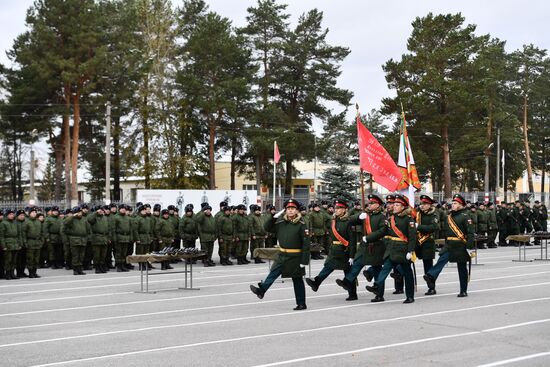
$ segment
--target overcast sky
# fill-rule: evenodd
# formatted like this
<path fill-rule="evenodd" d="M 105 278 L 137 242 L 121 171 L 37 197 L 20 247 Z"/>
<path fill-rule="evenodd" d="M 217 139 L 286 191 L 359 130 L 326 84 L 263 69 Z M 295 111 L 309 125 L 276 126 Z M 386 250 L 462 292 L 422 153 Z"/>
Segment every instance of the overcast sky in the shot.
<path fill-rule="evenodd" d="M 360 0 L 289 0 L 281 3 L 287 3 L 292 22 L 295 23 L 299 15 L 315 7 L 324 12 L 324 26 L 329 28 L 328 40 L 331 44 L 349 47 L 352 51 L 343 64 L 339 85 L 352 91 L 355 96 L 353 102 L 358 102 L 364 112 L 372 108 L 378 108 L 383 97 L 393 95 L 392 91 L 388 90 L 381 67 L 390 58 L 398 59 L 406 50 L 406 41 L 412 30 L 411 23 L 416 16 L 425 16 L 428 12 L 439 13 L 453 13 L 460 12 L 466 17 L 466 22 L 476 24 L 478 34 L 488 34 L 507 41 L 507 50 L 512 51 L 521 48 L 523 44 L 532 43 L 541 48 L 550 49 L 550 32 L 548 32 L 548 17 L 550 13 L 550 1 L 538 0 L 515 1 L 509 0 L 459 0 L 388 0 L 382 1 Z M 25 30 L 25 17 L 27 9 L 32 5 L 33 0 L 0 0 L 0 63 L 9 64 L 5 53 L 11 46 L 14 38 Z M 236 26 L 245 25 L 246 8 L 255 4 L 257 0 L 208 0 L 211 9 L 232 20 Z M 174 4 L 180 4 L 181 0 L 173 0 Z"/>

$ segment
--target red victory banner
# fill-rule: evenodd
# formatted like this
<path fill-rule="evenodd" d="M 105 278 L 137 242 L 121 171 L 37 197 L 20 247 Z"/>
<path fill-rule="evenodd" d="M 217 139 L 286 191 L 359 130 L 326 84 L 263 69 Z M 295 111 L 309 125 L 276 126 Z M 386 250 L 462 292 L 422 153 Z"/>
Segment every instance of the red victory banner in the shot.
<path fill-rule="evenodd" d="M 360 168 L 365 171 L 371 174 L 376 182 L 391 192 L 395 191 L 402 178 L 402 174 L 399 168 L 386 150 L 377 140 L 367 128 L 362 123 L 359 116 L 357 116 L 357 125 L 358 141 L 360 157 Z"/>

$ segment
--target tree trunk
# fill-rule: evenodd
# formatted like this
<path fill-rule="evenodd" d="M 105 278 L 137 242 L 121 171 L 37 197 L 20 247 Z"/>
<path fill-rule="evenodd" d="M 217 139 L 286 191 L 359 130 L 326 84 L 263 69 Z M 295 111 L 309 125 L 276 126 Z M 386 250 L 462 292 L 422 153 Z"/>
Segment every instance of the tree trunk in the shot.
<path fill-rule="evenodd" d="M 449 139 L 448 126 L 445 124 L 442 128 L 442 135 L 443 143 L 442 147 L 443 153 L 444 188 L 444 192 L 445 200 L 451 199 L 452 194 L 451 177 L 450 156 L 449 143 Z"/>
<path fill-rule="evenodd" d="M 143 146 L 144 162 L 144 183 L 146 189 L 150 189 L 151 185 L 151 173 L 150 160 L 149 141 L 148 112 L 148 107 L 147 105 L 148 101 L 147 92 L 144 97 L 144 101 L 143 101 L 145 109 L 142 118 L 143 143 L 144 147 Z"/>
<path fill-rule="evenodd" d="M 72 137 L 71 154 L 71 205 L 75 205 L 78 201 L 78 181 L 77 176 L 78 164 L 79 142 L 80 114 L 80 106 L 79 104 L 80 92 L 81 91 L 77 90 L 73 98 L 74 116 Z"/>
<path fill-rule="evenodd" d="M 64 127 L 63 125 L 62 130 L 53 147 L 55 156 L 55 177 L 54 196 L 54 200 L 58 201 L 61 200 L 61 189 L 63 170 L 63 139 L 64 133 L 63 129 Z"/>
<path fill-rule="evenodd" d="M 114 150 L 113 161 L 113 177 L 114 181 L 113 188 L 113 201 L 120 201 L 120 178 L 121 174 L 120 169 L 120 117 L 117 113 L 113 120 L 114 124 L 113 135 L 112 133 Z"/>
<path fill-rule="evenodd" d="M 17 169 L 16 156 L 17 152 L 16 137 L 14 132 L 12 144 L 13 142 L 13 153 L 11 165 L 10 169 L 11 181 L 11 188 L 12 200 L 15 201 L 17 200 Z"/>
<path fill-rule="evenodd" d="M 15 151 L 18 152 L 15 156 L 16 160 L 17 184 L 17 200 L 19 201 L 23 201 L 24 197 L 24 192 L 22 186 L 22 164 L 21 160 L 22 154 L 22 145 L 20 141 L 17 145 L 17 140 L 14 140 L 16 147 Z"/>
<path fill-rule="evenodd" d="M 524 111 L 523 127 L 524 143 L 526 158 L 527 168 L 528 180 L 529 192 L 532 193 L 534 192 L 533 179 L 533 175 L 531 163 L 529 143 L 528 136 L 528 125 L 527 121 L 528 113 L 528 106 L 527 104 L 528 98 L 526 94 L 524 97 Z"/>
<path fill-rule="evenodd" d="M 208 149 L 209 153 L 209 190 L 215 190 L 216 183 L 215 176 L 215 143 L 216 125 L 211 119 L 208 123 L 209 135 L 209 145 Z"/>
<path fill-rule="evenodd" d="M 292 171 L 292 160 L 291 158 L 287 156 L 286 158 L 286 162 L 285 183 L 285 195 L 291 195 L 292 193 L 292 180 L 293 176 Z"/>
<path fill-rule="evenodd" d="M 71 190 L 71 182 L 70 171 L 71 167 L 70 130 L 70 123 L 69 119 L 71 102 L 71 90 L 70 85 L 66 84 L 64 88 L 65 110 L 63 117 L 63 143 L 65 162 L 65 194 L 66 206 L 70 208 Z"/>

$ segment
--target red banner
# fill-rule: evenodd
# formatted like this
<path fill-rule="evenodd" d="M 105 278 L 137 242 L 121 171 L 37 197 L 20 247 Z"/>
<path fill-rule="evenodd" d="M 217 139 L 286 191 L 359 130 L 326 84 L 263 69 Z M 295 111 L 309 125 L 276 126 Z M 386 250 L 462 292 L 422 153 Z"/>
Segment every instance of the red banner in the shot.
<path fill-rule="evenodd" d="M 274 143 L 274 162 L 277 163 L 280 161 L 280 155 L 277 143 L 276 144 L 276 140 Z"/>
<path fill-rule="evenodd" d="M 391 192 L 395 191 L 402 177 L 401 171 L 389 154 L 370 132 L 362 123 L 359 117 L 357 117 L 357 125 L 358 141 L 360 157 L 360 168 L 373 175 L 374 180 L 379 184 Z"/>

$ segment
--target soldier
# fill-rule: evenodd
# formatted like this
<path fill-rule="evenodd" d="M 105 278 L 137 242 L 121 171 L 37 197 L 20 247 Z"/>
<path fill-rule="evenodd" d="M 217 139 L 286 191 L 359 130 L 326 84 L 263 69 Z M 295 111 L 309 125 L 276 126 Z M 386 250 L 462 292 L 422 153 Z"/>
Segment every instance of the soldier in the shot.
<path fill-rule="evenodd" d="M 546 232 L 549 229 L 547 228 L 548 212 L 546 207 L 543 203 L 542 205 L 538 199 L 534 203 L 533 212 L 534 212 L 537 219 L 537 223 L 539 224 L 539 228 L 537 230 Z"/>
<path fill-rule="evenodd" d="M 497 246 L 495 242 L 496 236 L 498 229 L 496 211 L 492 202 L 488 202 L 488 207 L 487 211 L 489 215 L 488 226 L 488 242 L 487 246 L 490 248 L 496 248 Z"/>
<path fill-rule="evenodd" d="M 322 212 L 320 207 L 318 203 L 312 203 L 312 210 L 309 214 L 309 223 L 310 227 L 309 230 L 311 237 L 311 242 L 320 246 L 323 246 L 324 237 L 328 230 L 326 226 L 327 222 L 327 214 Z M 311 252 L 311 259 L 315 260 L 319 260 L 324 259 L 320 252 Z"/>
<path fill-rule="evenodd" d="M 4 252 L 3 247 L 0 243 L 0 277 L 4 277 L 5 276 L 4 261 Z M 0 211 L 0 227 L 1 225 L 1 224 L 4 219 L 4 212 L 1 208 Z"/>
<path fill-rule="evenodd" d="M 61 269 L 63 266 L 63 246 L 61 236 L 61 227 L 62 221 L 59 217 L 59 209 L 57 206 L 53 206 L 50 213 L 45 220 L 44 225 L 44 234 L 47 248 L 48 246 L 50 264 L 52 269 Z"/>
<path fill-rule="evenodd" d="M 324 215 L 325 225 L 325 231 L 321 245 L 323 246 L 323 250 L 322 253 L 326 255 L 328 255 L 331 245 L 330 241 L 331 237 L 329 232 L 330 224 L 330 223 L 332 219 L 332 213 L 329 212 L 329 202 L 325 200 L 321 200 L 321 211 Z"/>
<path fill-rule="evenodd" d="M 72 210 L 73 209 L 67 208 L 69 209 L 65 209 L 63 218 L 61 218 L 61 214 L 60 213 L 61 224 L 60 231 L 63 244 L 63 249 L 65 265 L 65 270 L 71 270 L 72 268 L 72 256 L 70 248 L 70 244 L 64 231 L 65 221 L 67 218 L 73 215 Z"/>
<path fill-rule="evenodd" d="M 467 262 L 471 263 L 471 256 L 467 249 L 473 249 L 474 243 L 474 238 L 473 221 L 465 209 L 466 201 L 461 195 L 455 194 L 453 198 L 451 212 L 448 216 L 444 224 L 443 228 L 446 234 L 446 244 L 439 254 L 440 254 L 438 261 L 424 276 L 428 289 L 433 289 L 435 295 L 435 287 L 437 278 L 444 267 L 448 262 L 456 262 L 459 276 L 460 290 L 458 297 L 467 297 L 468 275 Z"/>
<path fill-rule="evenodd" d="M 248 250 L 248 242 L 251 236 L 251 229 L 250 222 L 245 215 L 246 207 L 243 203 L 237 206 L 237 214 L 233 217 L 234 239 L 236 250 L 237 260 L 238 260 L 237 264 L 242 265 L 250 263 L 246 258 Z"/>
<path fill-rule="evenodd" d="M 136 241 L 136 255 L 142 255 L 147 254 L 151 252 L 151 245 L 153 241 L 153 236 L 154 220 L 148 213 L 148 208 L 144 205 L 138 206 L 138 215 L 134 221 L 134 237 Z M 139 263 L 139 270 L 145 270 L 145 267 L 152 268 L 149 263 Z"/>
<path fill-rule="evenodd" d="M 179 229 L 180 219 L 178 209 L 173 205 L 169 205 L 168 208 L 169 213 L 170 217 L 169 218 L 174 230 L 174 241 L 172 245 L 171 243 L 171 246 L 176 248 L 177 249 L 181 248 L 181 239 L 179 233 Z"/>
<path fill-rule="evenodd" d="M 160 216 L 161 206 L 160 204 L 154 204 L 153 207 L 152 211 L 152 215 L 150 216 L 152 229 L 151 230 L 151 240 L 152 240 L 150 248 L 150 252 L 158 251 L 162 250 L 161 246 L 159 244 L 159 240 L 156 232 L 156 228 L 159 220 L 160 220 Z M 148 265 L 150 268 L 154 268 L 153 266 L 149 266 L 150 264 Z"/>
<path fill-rule="evenodd" d="M 170 220 L 170 211 L 167 209 L 163 209 L 161 212 L 161 217 L 157 224 L 156 230 L 159 241 L 160 246 L 163 247 L 165 246 L 170 247 L 174 243 L 175 233 L 173 225 Z M 168 270 L 173 268 L 168 261 L 163 261 L 161 265 L 161 270 Z"/>
<path fill-rule="evenodd" d="M 225 201 L 221 201 L 219 205 L 220 209 L 219 210 L 215 215 L 214 217 L 216 221 L 222 216 L 224 215 L 224 210 L 227 206 L 228 208 L 228 203 Z"/>
<path fill-rule="evenodd" d="M 486 210 L 485 203 L 482 202 L 478 203 L 477 218 L 477 234 L 481 236 L 486 236 L 488 232 L 489 216 L 489 212 Z M 487 247 L 482 241 L 478 246 L 479 249 L 486 249 Z"/>
<path fill-rule="evenodd" d="M 516 235 L 520 234 L 520 220 L 521 222 L 520 214 L 519 201 L 516 203 L 508 203 L 507 222 L 507 232 L 508 236 L 512 235 Z M 516 241 L 510 241 L 510 245 L 516 246 L 518 245 Z"/>
<path fill-rule="evenodd" d="M 91 265 L 93 256 L 93 252 L 91 240 L 91 236 L 89 239 L 88 237 L 88 242 L 86 245 L 86 247 L 83 262 L 83 270 L 92 270 L 92 266 Z M 90 211 L 89 205 L 85 203 L 80 206 L 82 212 L 82 216 L 86 222 Z"/>
<path fill-rule="evenodd" d="M 90 233 L 90 229 L 87 220 L 83 218 L 81 208 L 77 206 L 72 209 L 72 216 L 68 216 L 64 221 L 62 230 L 67 242 L 69 243 L 71 254 L 71 262 L 73 270 L 73 275 L 84 275 L 82 262 L 83 262 L 87 244 Z"/>
<path fill-rule="evenodd" d="M 22 223 L 22 239 L 23 247 L 26 248 L 26 263 L 29 273 L 29 278 L 41 278 L 37 273 L 37 269 L 39 265 L 40 257 L 40 252 L 44 242 L 42 228 L 42 223 L 37 220 L 37 211 L 34 207 L 29 210 L 29 218 Z"/>
<path fill-rule="evenodd" d="M 105 217 L 104 207 L 96 206 L 93 213 L 92 213 L 87 216 L 87 220 L 90 226 L 90 241 L 92 245 L 93 263 L 96 274 L 106 273 L 107 271 L 105 264 L 105 261 L 108 243 L 110 239 L 109 219 Z"/>
<path fill-rule="evenodd" d="M 199 234 L 197 224 L 194 219 L 193 210 L 193 204 L 187 204 L 184 209 L 185 213 L 180 222 L 179 229 L 180 237 L 182 238 L 184 247 L 187 248 L 195 248 L 195 244 Z"/>
<path fill-rule="evenodd" d="M 309 237 L 305 234 L 306 229 L 306 225 L 298 211 L 300 203 L 293 199 L 289 199 L 284 204 L 284 209 L 277 213 L 266 221 L 265 226 L 266 231 L 272 231 L 274 226 L 280 246 L 279 253 L 271 268 L 270 272 L 264 281 L 258 284 L 258 286 L 250 285 L 250 289 L 258 298 L 262 299 L 267 291 L 276 279 L 280 276 L 284 278 L 292 278 L 297 307 L 293 310 L 303 310 L 307 309 L 303 277 L 305 274 L 305 266 L 309 263 L 310 253 L 309 254 L 310 244 Z"/>
<path fill-rule="evenodd" d="M 393 268 L 399 266 L 405 281 L 405 287 L 406 299 L 403 303 L 409 304 L 414 302 L 414 280 L 411 268 L 411 264 L 412 254 L 416 245 L 416 225 L 414 220 L 411 216 L 412 209 L 410 208 L 408 198 L 402 195 L 396 195 L 393 207 L 393 214 L 389 220 L 386 238 L 386 249 L 384 255 L 384 265 L 378 277 L 375 281 L 373 286 L 366 286 L 367 290 L 373 293 L 383 301 L 385 280 Z"/>
<path fill-rule="evenodd" d="M 417 257 L 423 261 L 424 275 L 433 267 L 433 260 L 435 257 L 435 242 L 433 236 L 433 234 L 439 226 L 439 218 L 433 206 L 434 202 L 432 198 L 426 195 L 420 195 L 420 209 L 416 216 L 417 239 L 415 250 Z M 429 289 L 424 295 L 431 295 L 436 294 L 435 289 Z"/>
<path fill-rule="evenodd" d="M 118 213 L 114 219 L 113 239 L 114 243 L 115 261 L 117 272 L 127 272 L 131 269 L 126 265 L 126 258 L 129 244 L 135 240 L 133 239 L 132 220 L 127 213 L 127 206 L 124 204 L 119 204 Z"/>
<path fill-rule="evenodd" d="M 206 252 L 206 258 L 202 260 L 205 267 L 216 266 L 212 259 L 214 244 L 216 240 L 217 235 L 216 220 L 212 214 L 212 210 L 211 206 L 207 204 L 208 205 L 203 206 L 201 212 L 197 213 L 193 219 L 197 223 L 198 227 L 199 237 L 201 245 L 201 250 Z"/>
<path fill-rule="evenodd" d="M 531 211 L 528 205 L 527 206 L 528 202 L 522 202 L 516 201 L 516 207 L 518 208 L 519 214 L 518 218 L 519 224 L 520 230 L 519 228 L 520 234 L 529 233 L 533 230 L 533 229 L 530 218 L 531 216 Z"/>
<path fill-rule="evenodd" d="M 228 206 L 224 206 L 221 211 L 222 215 L 218 216 L 216 223 L 217 234 L 219 250 L 220 262 L 221 265 L 233 265 L 229 258 L 233 244 L 233 221 L 230 216 L 231 208 Z"/>
<path fill-rule="evenodd" d="M 472 221 L 474 231 L 474 235 L 478 233 L 478 214 L 476 205 L 474 204 L 469 203 L 469 214 Z"/>
<path fill-rule="evenodd" d="M 497 223 L 499 235 L 499 241 L 498 246 L 507 246 L 506 238 L 507 236 L 507 223 L 508 211 L 507 207 L 506 202 L 502 202 L 497 205 L 497 209 L 496 213 Z"/>
<path fill-rule="evenodd" d="M 15 274 L 15 269 L 17 262 L 17 257 L 22 244 L 22 239 L 21 228 L 16 222 L 14 209 L 5 209 L 5 217 L 0 224 L 0 244 L 4 253 L 4 264 L 5 280 L 18 279 L 20 278 Z"/>
<path fill-rule="evenodd" d="M 264 221 L 265 219 L 262 215 L 260 206 L 254 205 L 250 218 L 251 222 L 251 233 L 252 231 L 250 247 L 251 256 L 256 264 L 261 263 L 265 263 L 262 259 L 253 255 L 256 248 L 265 248 L 265 241 L 267 237 L 267 233 L 264 227 Z"/>
<path fill-rule="evenodd" d="M 265 247 L 268 248 L 272 248 L 276 246 L 277 242 L 276 233 L 274 232 L 267 231 L 267 236 L 265 242 Z M 277 212 L 275 207 L 271 204 L 267 204 L 266 208 L 266 212 L 263 217 L 264 217 L 264 223 Z"/>
<path fill-rule="evenodd" d="M 340 199 L 335 201 L 335 213 L 331 222 L 330 229 L 332 246 L 330 248 L 328 256 L 319 274 L 314 279 L 308 278 L 305 282 L 316 292 L 324 280 L 335 270 L 343 270 L 346 277 L 351 269 L 356 250 L 355 237 L 351 227 L 361 223 L 357 217 L 350 218 L 348 212 L 348 203 L 344 200 Z M 356 285 L 354 281 L 351 285 L 347 285 L 348 295 L 347 301 L 357 300 Z M 367 216 L 363 213 L 360 220 Z"/>
<path fill-rule="evenodd" d="M 383 200 L 377 196 L 373 194 L 368 196 L 367 213 L 357 213 L 359 219 L 363 220 L 362 224 L 355 227 L 364 228 L 365 236 L 361 236 L 362 240 L 359 245 L 354 258 L 351 269 L 343 280 L 336 280 L 337 284 L 347 290 L 352 289 L 356 283 L 357 277 L 364 265 L 371 265 L 365 272 L 366 279 L 370 282 L 374 277 L 376 279 L 382 268 L 383 262 L 383 256 L 385 249 L 383 238 L 386 234 L 385 217 L 382 213 Z M 384 300 L 377 296 L 370 302 L 379 302 Z"/>
<path fill-rule="evenodd" d="M 394 290 L 393 294 L 404 294 L 403 287 L 404 289 L 403 275 L 399 271 L 397 264 L 392 270 L 390 275 L 394 280 Z M 393 206 L 395 201 L 396 195 L 391 194 L 386 196 L 386 209 L 385 213 L 386 219 L 389 224 L 389 221 L 394 212 L 393 211 Z"/>
<path fill-rule="evenodd" d="M 17 258 L 16 269 L 17 275 L 19 278 L 28 277 L 28 276 L 25 272 L 26 265 L 27 261 L 27 250 L 25 246 L 23 246 L 23 242 L 21 242 L 21 249 L 19 250 Z M 25 210 L 18 210 L 16 213 L 16 223 L 20 228 L 19 230 L 22 234 L 22 227 L 26 219 L 26 214 Z M 23 241 L 23 239 L 21 235 L 21 241 Z"/>

